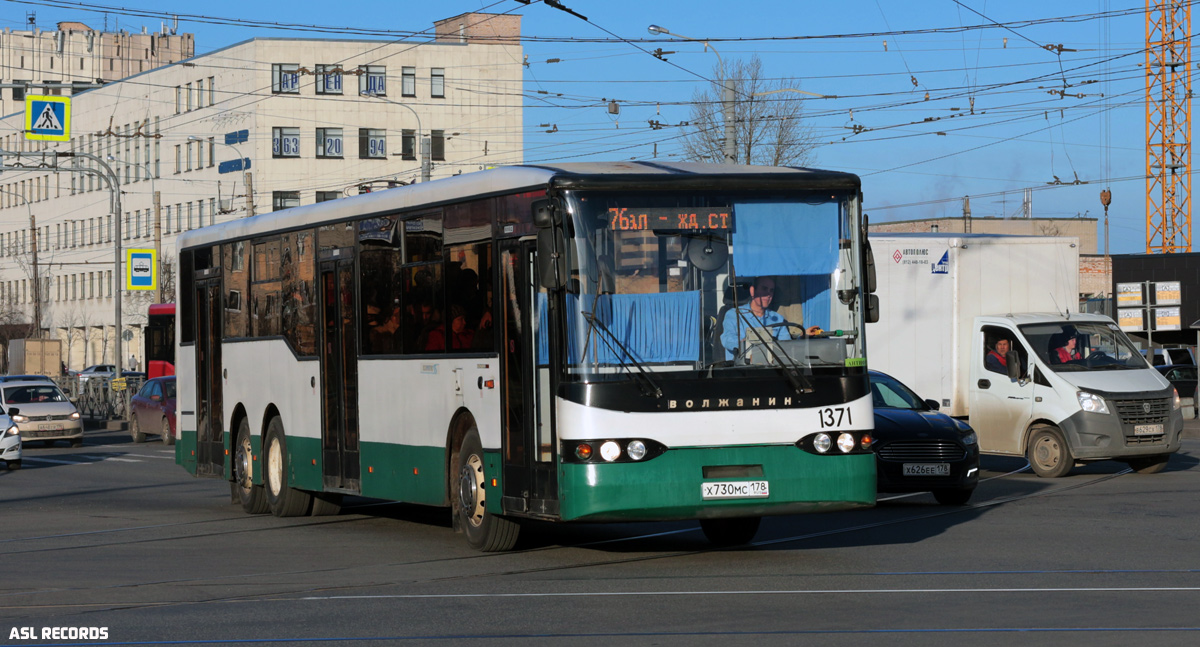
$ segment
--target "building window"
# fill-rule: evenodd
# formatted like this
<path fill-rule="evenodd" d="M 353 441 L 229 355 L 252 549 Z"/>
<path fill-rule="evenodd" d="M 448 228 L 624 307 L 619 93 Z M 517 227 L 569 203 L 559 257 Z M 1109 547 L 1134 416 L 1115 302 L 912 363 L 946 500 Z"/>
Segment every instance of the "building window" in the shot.
<path fill-rule="evenodd" d="M 299 191 L 272 191 L 273 203 L 273 210 L 276 211 L 293 207 L 296 207 L 300 205 Z"/>
<path fill-rule="evenodd" d="M 175 145 L 175 174 L 179 174 L 181 172 L 182 160 L 182 156 L 181 145 Z"/>
<path fill-rule="evenodd" d="M 386 158 L 386 131 L 383 129 L 377 129 L 359 128 L 359 157 L 366 159 L 382 159 Z"/>
<path fill-rule="evenodd" d="M 445 87 L 444 68 L 431 68 L 431 97 L 438 98 L 444 98 L 445 94 Z"/>
<path fill-rule="evenodd" d="M 364 66 L 359 66 L 359 85 L 360 93 L 383 96 L 386 95 L 386 87 L 385 66 L 368 65 Z"/>
<path fill-rule="evenodd" d="M 299 147 L 300 133 L 299 128 L 277 127 L 273 129 L 273 157 L 279 158 L 294 157 L 299 157 Z"/>
<path fill-rule="evenodd" d="M 341 198 L 342 196 L 341 192 L 337 191 L 316 191 L 316 202 L 318 203 L 335 200 Z"/>
<path fill-rule="evenodd" d="M 415 131 L 411 129 L 404 129 L 402 132 L 402 147 L 401 156 L 403 160 L 416 160 L 416 138 Z"/>
<path fill-rule="evenodd" d="M 193 88 L 191 83 L 187 83 L 185 86 L 186 90 L 186 111 L 190 111 L 193 110 Z"/>
<path fill-rule="evenodd" d="M 416 67 L 402 67 L 402 80 L 401 95 L 407 97 L 416 97 Z"/>
<path fill-rule="evenodd" d="M 198 204 L 198 214 L 197 227 L 204 227 L 204 225 L 206 206 L 204 200 L 199 200 L 197 204 Z"/>
<path fill-rule="evenodd" d="M 211 136 L 208 140 L 208 167 L 212 167 L 214 165 L 215 155 L 215 138 Z"/>
<path fill-rule="evenodd" d="M 189 171 L 193 170 L 193 142 L 189 141 L 186 145 L 186 171 Z"/>
<path fill-rule="evenodd" d="M 316 67 L 316 94 L 328 94 L 339 95 L 343 94 L 343 79 L 342 68 L 338 65 L 326 65 L 318 64 Z"/>
<path fill-rule="evenodd" d="M 343 158 L 343 137 L 341 128 L 317 128 L 316 134 L 317 158 Z"/>
<path fill-rule="evenodd" d="M 215 102 L 215 96 L 214 85 L 215 77 L 210 76 L 208 79 L 208 105 L 212 106 Z"/>
<path fill-rule="evenodd" d="M 445 161 L 445 138 L 443 130 L 433 130 L 431 133 L 431 149 L 430 156 L 433 161 Z"/>
<path fill-rule="evenodd" d="M 175 114 L 180 114 L 181 110 L 182 100 L 182 86 L 175 86 Z"/>
<path fill-rule="evenodd" d="M 284 93 L 299 94 L 299 64 L 272 64 L 272 89 L 273 93 Z"/>

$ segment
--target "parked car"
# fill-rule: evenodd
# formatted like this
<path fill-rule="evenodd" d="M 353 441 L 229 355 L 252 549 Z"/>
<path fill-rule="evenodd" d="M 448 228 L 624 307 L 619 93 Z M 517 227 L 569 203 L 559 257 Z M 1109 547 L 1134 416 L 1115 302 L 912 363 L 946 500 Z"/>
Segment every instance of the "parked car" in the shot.
<path fill-rule="evenodd" d="M 54 382 L 51 378 L 41 375 L 4 375 L 0 377 L 0 382 L 25 381 L 29 381 Z"/>
<path fill-rule="evenodd" d="M 1188 364 L 1195 365 L 1195 359 L 1190 348 L 1154 348 L 1152 358 L 1150 349 L 1142 349 L 1141 354 L 1155 367 L 1166 365 Z"/>
<path fill-rule="evenodd" d="M 90 366 L 80 371 L 76 374 L 80 382 L 84 382 L 93 377 L 100 377 L 111 378 L 115 371 L 115 366 L 108 364 Z"/>
<path fill-rule="evenodd" d="M 79 412 L 57 385 L 44 382 L 27 381 L 0 383 L 5 412 L 19 428 L 23 441 L 40 440 L 50 444 L 57 440 L 69 440 L 72 446 L 82 446 L 83 426 Z"/>
<path fill-rule="evenodd" d="M 976 434 L 966 423 L 939 412 L 937 401 L 923 400 L 913 391 L 893 377 L 877 371 L 870 371 L 875 427 L 873 449 L 876 455 L 877 487 L 880 492 L 932 492 L 937 501 L 944 505 L 962 505 L 968 502 L 978 482 L 979 450 Z"/>
<path fill-rule="evenodd" d="M 1200 413 L 1200 402 L 1196 402 L 1198 378 L 1197 367 L 1193 365 L 1179 364 L 1163 365 L 1155 367 L 1175 388 L 1180 398 L 1192 397 L 1196 410 Z"/>
<path fill-rule="evenodd" d="M 15 470 L 21 468 L 22 448 L 20 430 L 8 415 L 0 415 L 0 461 L 4 462 L 8 470 Z"/>
<path fill-rule="evenodd" d="M 175 438 L 176 376 L 167 376 L 148 380 L 131 399 L 131 435 L 134 442 L 138 443 L 145 442 L 147 433 L 159 434 L 166 445 L 174 445 Z"/>

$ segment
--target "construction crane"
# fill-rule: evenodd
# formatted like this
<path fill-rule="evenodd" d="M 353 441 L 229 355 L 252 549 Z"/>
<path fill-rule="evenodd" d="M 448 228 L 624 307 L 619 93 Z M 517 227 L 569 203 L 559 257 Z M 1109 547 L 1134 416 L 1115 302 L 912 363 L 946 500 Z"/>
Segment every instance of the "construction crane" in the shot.
<path fill-rule="evenodd" d="M 1191 2 L 1187 0 L 1147 0 L 1146 19 L 1146 181 L 1147 207 L 1146 211 L 1147 253 L 1179 253 L 1191 251 L 1191 210 L 1190 189 L 1191 81 L 1189 69 L 1191 62 Z"/>

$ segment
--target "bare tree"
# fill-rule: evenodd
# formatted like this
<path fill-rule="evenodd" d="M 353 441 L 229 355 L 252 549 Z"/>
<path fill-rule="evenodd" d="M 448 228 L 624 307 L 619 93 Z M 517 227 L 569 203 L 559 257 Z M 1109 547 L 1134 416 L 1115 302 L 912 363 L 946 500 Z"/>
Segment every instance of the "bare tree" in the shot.
<path fill-rule="evenodd" d="M 812 129 L 803 120 L 804 99 L 783 90 L 799 88 L 799 79 L 781 79 L 773 81 L 763 78 L 762 60 L 756 55 L 748 61 L 736 60 L 727 63 L 724 72 L 719 66 L 715 69 L 712 84 L 694 93 L 692 113 L 683 142 L 686 159 L 693 161 L 724 162 L 724 90 L 726 77 L 733 85 L 734 95 L 735 149 L 735 163 L 775 166 L 804 166 L 814 162 L 816 142 Z M 763 96 L 754 96 L 773 91 L 781 91 Z"/>

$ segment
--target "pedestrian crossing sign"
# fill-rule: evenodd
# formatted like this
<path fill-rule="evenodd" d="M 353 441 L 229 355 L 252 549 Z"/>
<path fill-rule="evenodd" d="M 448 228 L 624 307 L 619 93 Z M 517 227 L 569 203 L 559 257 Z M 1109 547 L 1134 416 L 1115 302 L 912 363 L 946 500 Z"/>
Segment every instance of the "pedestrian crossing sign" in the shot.
<path fill-rule="evenodd" d="M 25 103 L 25 135 L 27 140 L 62 141 L 70 141 L 71 100 L 69 97 L 47 96 L 33 96 L 27 95 Z"/>

